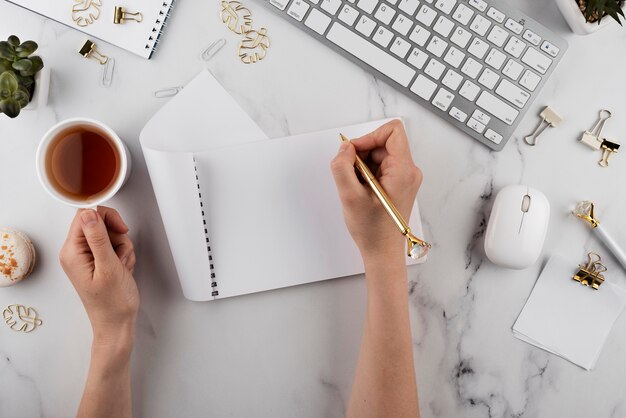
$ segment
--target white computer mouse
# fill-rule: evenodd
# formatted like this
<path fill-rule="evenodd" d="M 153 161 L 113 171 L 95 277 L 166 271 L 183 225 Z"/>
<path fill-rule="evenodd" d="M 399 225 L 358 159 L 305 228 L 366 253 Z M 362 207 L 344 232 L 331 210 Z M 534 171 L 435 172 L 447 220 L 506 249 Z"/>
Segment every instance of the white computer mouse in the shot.
<path fill-rule="evenodd" d="M 511 185 L 503 188 L 496 196 L 487 227 L 485 238 L 485 252 L 490 261 L 500 266 L 513 269 L 524 269 L 534 264 L 541 252 L 547 231 L 550 215 L 550 205 L 545 195 L 536 189 L 523 185 Z"/>

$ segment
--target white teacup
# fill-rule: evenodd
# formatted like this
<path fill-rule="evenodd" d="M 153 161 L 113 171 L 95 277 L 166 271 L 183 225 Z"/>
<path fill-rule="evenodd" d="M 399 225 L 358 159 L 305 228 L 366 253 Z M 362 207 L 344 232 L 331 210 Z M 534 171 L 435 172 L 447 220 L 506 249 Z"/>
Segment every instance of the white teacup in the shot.
<path fill-rule="evenodd" d="M 70 206 L 78 208 L 93 208 L 112 198 L 123 186 L 129 177 L 131 166 L 131 159 L 129 151 L 123 142 L 113 130 L 104 124 L 95 120 L 87 118 L 72 118 L 60 122 L 49 129 L 40 142 L 36 155 L 36 169 L 38 177 L 45 190 L 57 200 Z M 59 190 L 54 181 L 50 179 L 50 171 L 48 165 L 49 158 L 48 154 L 51 149 L 51 145 L 64 133 L 74 127 L 93 128 L 98 135 L 106 137 L 113 146 L 119 166 L 115 176 L 109 186 L 105 187 L 103 191 L 92 196 L 80 199 L 71 197 Z"/>

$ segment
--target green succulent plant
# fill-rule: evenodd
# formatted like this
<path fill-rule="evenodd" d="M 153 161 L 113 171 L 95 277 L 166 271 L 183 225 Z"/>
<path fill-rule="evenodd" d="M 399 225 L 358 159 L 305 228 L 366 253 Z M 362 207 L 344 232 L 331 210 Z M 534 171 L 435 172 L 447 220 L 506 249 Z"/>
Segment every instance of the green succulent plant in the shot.
<path fill-rule="evenodd" d="M 42 60 L 39 56 L 31 55 L 37 50 L 38 46 L 36 42 L 30 41 L 21 42 L 17 36 L 12 35 L 5 41 L 0 41 L 0 113 L 4 113 L 9 117 L 14 118 L 18 116 L 22 108 L 28 105 L 33 94 L 35 86 L 34 76 L 45 66 Z"/>
<path fill-rule="evenodd" d="M 622 26 L 621 18 L 624 18 L 624 13 L 622 7 L 624 3 L 624 0 L 577 0 L 578 5 L 588 23 L 593 23 L 597 22 L 598 25 L 605 16 L 610 16 Z"/>

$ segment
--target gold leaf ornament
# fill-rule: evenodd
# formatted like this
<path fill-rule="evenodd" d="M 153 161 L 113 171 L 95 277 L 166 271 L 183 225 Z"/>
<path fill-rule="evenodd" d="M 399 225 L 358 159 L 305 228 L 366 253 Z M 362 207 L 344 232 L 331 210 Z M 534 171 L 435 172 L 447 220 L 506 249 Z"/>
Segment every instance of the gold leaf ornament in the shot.
<path fill-rule="evenodd" d="M 74 2 L 72 9 L 72 19 L 77 25 L 81 27 L 85 27 L 93 23 L 100 17 L 102 4 L 100 0 L 73 0 Z"/>
<path fill-rule="evenodd" d="M 3 313 L 3 317 L 7 325 L 14 331 L 28 333 L 42 325 L 43 321 L 39 319 L 36 310 L 33 308 L 17 304 L 13 304 L 4 309 Z"/>
<path fill-rule="evenodd" d="M 245 33 L 245 37 L 241 42 L 238 51 L 239 57 L 242 62 L 246 64 L 255 63 L 264 59 L 266 55 L 266 51 L 270 46 L 270 42 L 267 36 L 267 31 L 264 27 L 258 30 L 250 30 Z"/>
<path fill-rule="evenodd" d="M 237 34 L 243 34 L 252 29 L 252 19 L 251 12 L 238 1 L 222 1 L 221 4 L 222 8 L 221 15 L 222 22 L 226 24 L 231 31 Z"/>

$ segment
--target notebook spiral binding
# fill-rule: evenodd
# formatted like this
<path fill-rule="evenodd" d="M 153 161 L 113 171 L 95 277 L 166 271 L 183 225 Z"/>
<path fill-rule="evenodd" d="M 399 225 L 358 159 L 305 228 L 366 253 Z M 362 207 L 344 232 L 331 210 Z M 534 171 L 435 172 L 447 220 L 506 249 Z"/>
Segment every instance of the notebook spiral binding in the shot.
<path fill-rule="evenodd" d="M 149 58 L 151 58 L 157 47 L 160 41 L 161 35 L 164 29 L 167 25 L 167 21 L 172 11 L 175 0 L 170 0 L 168 1 L 163 1 L 162 4 L 163 9 L 159 11 L 159 15 L 154 24 L 155 25 L 152 29 L 152 33 L 156 33 L 156 35 L 153 35 L 148 38 L 148 41 L 145 46 L 145 49 L 151 49 L 150 56 Z"/>
<path fill-rule="evenodd" d="M 203 220 L 203 225 L 205 236 L 207 248 L 208 260 L 210 267 L 211 275 L 210 273 L 211 282 L 211 286 L 213 290 L 211 294 L 214 297 L 219 296 L 219 294 L 213 261 L 211 246 L 210 241 L 208 234 L 207 224 L 202 197 L 202 192 L 197 171 L 197 167 L 195 158 L 195 156 L 193 160 L 194 164 L 194 168 L 196 179 L 199 198 L 200 206 L 201 211 Z"/>

